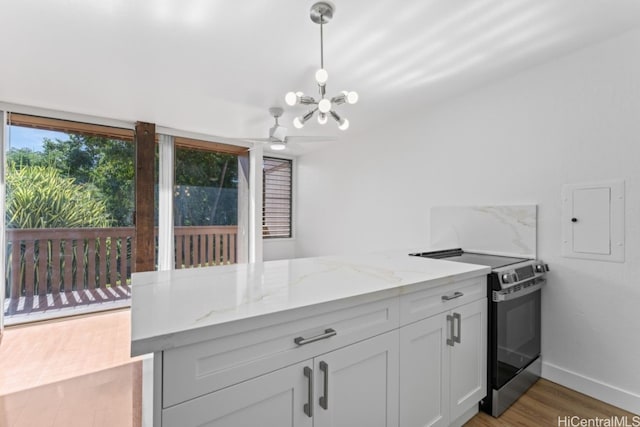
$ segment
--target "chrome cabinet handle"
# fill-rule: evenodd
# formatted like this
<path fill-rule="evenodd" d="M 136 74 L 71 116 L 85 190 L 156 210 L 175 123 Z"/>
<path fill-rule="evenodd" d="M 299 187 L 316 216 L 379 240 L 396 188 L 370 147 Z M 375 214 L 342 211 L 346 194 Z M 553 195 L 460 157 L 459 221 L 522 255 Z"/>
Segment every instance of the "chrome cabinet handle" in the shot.
<path fill-rule="evenodd" d="M 313 370 L 305 365 L 303 372 L 304 376 L 308 378 L 308 403 L 305 403 L 303 409 L 305 414 L 309 417 L 313 417 Z"/>
<path fill-rule="evenodd" d="M 310 338 L 305 338 L 301 336 L 294 339 L 295 344 L 300 346 L 321 340 L 337 335 L 337 333 L 333 328 L 325 329 L 324 333 Z"/>
<path fill-rule="evenodd" d="M 322 408 L 326 410 L 328 409 L 328 394 L 329 396 L 328 379 L 329 374 L 328 369 L 328 364 L 322 360 L 319 364 L 319 368 L 324 374 L 324 395 L 319 398 L 319 403 Z"/>
<path fill-rule="evenodd" d="M 452 336 L 454 342 L 461 343 L 461 316 L 458 312 L 453 314 L 453 319 L 452 323 L 455 323 L 456 318 L 458 322 L 457 331 L 457 335 Z M 453 330 L 454 328 L 452 326 L 452 334 L 453 334 Z"/>
<path fill-rule="evenodd" d="M 444 295 L 440 298 L 444 301 L 447 301 L 461 297 L 464 295 L 462 292 L 456 291 L 453 295 L 449 296 L 450 295 Z"/>
<path fill-rule="evenodd" d="M 450 346 L 454 346 L 454 338 L 453 340 L 454 334 L 454 329 L 453 318 L 450 314 L 446 316 L 447 326 L 451 326 L 449 328 L 449 334 L 446 341 L 446 344 Z M 448 337 L 451 336 L 451 338 Z"/>

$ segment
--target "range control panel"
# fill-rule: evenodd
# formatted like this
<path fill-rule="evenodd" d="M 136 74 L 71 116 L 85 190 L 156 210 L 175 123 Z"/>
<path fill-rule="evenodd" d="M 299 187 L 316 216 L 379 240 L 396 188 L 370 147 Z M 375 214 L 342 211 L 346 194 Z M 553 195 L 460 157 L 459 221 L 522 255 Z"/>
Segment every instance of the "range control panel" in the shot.
<path fill-rule="evenodd" d="M 500 284 L 503 289 L 517 285 L 535 278 L 542 277 L 549 270 L 548 265 L 538 260 L 493 270 L 498 277 Z"/>

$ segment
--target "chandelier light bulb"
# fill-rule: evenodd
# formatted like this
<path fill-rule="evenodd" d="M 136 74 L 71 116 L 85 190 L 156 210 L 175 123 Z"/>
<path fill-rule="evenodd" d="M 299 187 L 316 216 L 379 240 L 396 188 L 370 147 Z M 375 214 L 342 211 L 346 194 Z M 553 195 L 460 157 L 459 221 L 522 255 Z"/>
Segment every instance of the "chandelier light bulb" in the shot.
<path fill-rule="evenodd" d="M 322 113 L 328 113 L 331 109 L 331 101 L 327 99 L 321 99 L 318 104 L 318 110 Z"/>
<path fill-rule="evenodd" d="M 347 102 L 350 104 L 354 104 L 358 102 L 359 96 L 357 92 L 353 91 L 349 92 L 348 92 L 346 96 Z"/>
<path fill-rule="evenodd" d="M 319 113 L 318 118 L 318 120 L 317 118 L 319 124 L 323 125 L 327 123 L 328 119 L 327 115 L 324 113 Z"/>
<path fill-rule="evenodd" d="M 315 78 L 318 84 L 322 86 L 324 86 L 326 83 L 328 79 L 328 72 L 324 69 L 319 69 L 315 74 Z"/>
<path fill-rule="evenodd" d="M 300 117 L 295 117 L 293 121 L 294 127 L 298 129 L 302 129 L 304 127 L 304 123 L 301 119 Z"/>
<path fill-rule="evenodd" d="M 292 106 L 296 105 L 298 103 L 299 97 L 296 93 L 292 92 L 288 92 L 285 97 L 285 103 L 286 101 L 287 105 Z"/>
<path fill-rule="evenodd" d="M 349 127 L 349 122 L 347 118 L 340 120 L 338 128 L 343 131 L 348 129 Z"/>

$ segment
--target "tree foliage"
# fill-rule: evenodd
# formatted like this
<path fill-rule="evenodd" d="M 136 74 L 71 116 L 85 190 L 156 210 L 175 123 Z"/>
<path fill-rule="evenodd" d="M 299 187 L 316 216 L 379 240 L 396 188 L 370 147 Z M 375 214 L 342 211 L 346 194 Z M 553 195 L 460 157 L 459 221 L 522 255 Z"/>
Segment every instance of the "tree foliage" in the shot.
<path fill-rule="evenodd" d="M 113 226 L 131 226 L 134 206 L 134 145 L 130 142 L 102 137 L 74 134 L 68 134 L 68 139 L 64 140 L 58 139 L 54 140 L 45 138 L 43 142 L 43 151 L 33 151 L 27 148 L 11 149 L 7 154 L 7 162 L 17 170 L 34 166 L 44 166 L 56 169 L 61 175 L 74 179 L 76 184 L 80 184 L 84 188 L 92 188 L 92 195 L 104 203 Z"/>
<path fill-rule="evenodd" d="M 237 225 L 238 185 L 238 161 L 235 155 L 210 152 L 192 149 L 176 148 L 175 160 L 174 217 L 174 224 L 179 226 L 216 225 Z"/>
<path fill-rule="evenodd" d="M 18 168 L 13 164 L 9 164 L 6 177 L 7 191 L 6 220 L 7 228 L 105 227 L 111 225 L 106 205 L 99 197 L 95 188 L 90 184 L 77 184 L 74 178 L 65 177 L 55 168 L 47 166 L 33 166 Z"/>

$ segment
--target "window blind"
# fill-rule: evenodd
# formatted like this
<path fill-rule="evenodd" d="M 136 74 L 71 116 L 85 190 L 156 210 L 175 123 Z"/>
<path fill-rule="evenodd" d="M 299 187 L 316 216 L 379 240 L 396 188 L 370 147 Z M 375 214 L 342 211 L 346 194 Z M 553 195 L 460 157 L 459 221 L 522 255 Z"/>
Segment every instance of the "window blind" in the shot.
<path fill-rule="evenodd" d="M 262 219 L 263 229 L 262 234 L 264 238 L 288 238 L 292 237 L 292 160 L 264 157 L 263 160 L 263 212 Z"/>

